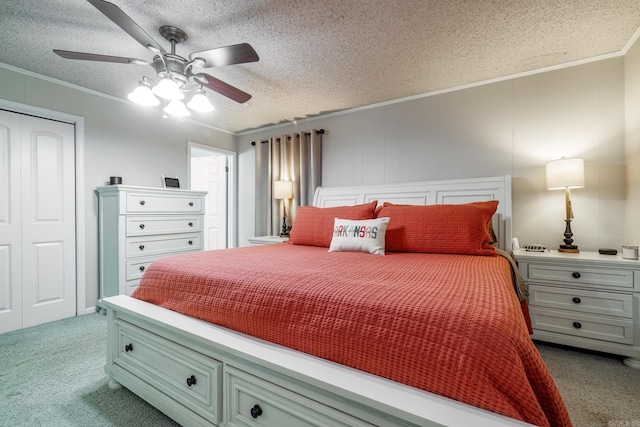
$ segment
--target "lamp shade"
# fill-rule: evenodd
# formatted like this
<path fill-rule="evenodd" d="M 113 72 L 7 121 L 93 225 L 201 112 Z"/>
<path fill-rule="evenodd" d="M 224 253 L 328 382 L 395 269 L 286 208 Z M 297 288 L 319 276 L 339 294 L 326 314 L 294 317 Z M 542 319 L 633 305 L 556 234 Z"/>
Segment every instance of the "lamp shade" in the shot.
<path fill-rule="evenodd" d="M 161 79 L 158 83 L 152 90 L 155 95 L 164 99 L 169 100 L 180 100 L 184 98 L 184 95 L 180 89 L 179 85 L 170 77 L 166 76 Z"/>
<path fill-rule="evenodd" d="M 280 180 L 278 181 L 274 181 L 273 187 L 274 199 L 293 199 L 293 185 L 292 181 Z"/>
<path fill-rule="evenodd" d="M 173 100 L 162 110 L 165 112 L 173 116 L 180 117 L 186 117 L 190 115 L 190 113 L 183 102 L 178 100 Z"/>
<path fill-rule="evenodd" d="M 206 96 L 203 89 L 198 89 L 191 99 L 187 104 L 189 108 L 195 111 L 202 112 L 209 112 L 215 110 Z"/>
<path fill-rule="evenodd" d="M 584 187 L 584 163 L 583 159 L 571 158 L 561 158 L 561 159 L 548 162 L 546 165 L 546 174 L 547 190 L 556 190 L 570 188 L 580 188 Z"/>
<path fill-rule="evenodd" d="M 128 99 L 137 104 L 145 106 L 154 106 L 159 105 L 159 101 L 157 97 L 153 94 L 149 84 L 142 80 L 139 85 L 128 95 Z"/>

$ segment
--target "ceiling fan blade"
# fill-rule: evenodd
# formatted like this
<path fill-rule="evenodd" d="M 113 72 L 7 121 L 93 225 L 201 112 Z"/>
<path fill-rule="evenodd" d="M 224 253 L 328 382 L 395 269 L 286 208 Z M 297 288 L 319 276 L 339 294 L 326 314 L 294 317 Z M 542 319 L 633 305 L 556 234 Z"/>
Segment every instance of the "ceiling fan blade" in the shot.
<path fill-rule="evenodd" d="M 132 37 L 146 48 L 153 47 L 162 53 L 166 53 L 166 51 L 150 36 L 142 29 L 127 15 L 117 6 L 109 2 L 102 0 L 86 0 L 99 10 L 112 21 Z"/>
<path fill-rule="evenodd" d="M 152 65 L 148 62 L 140 59 L 105 55 L 88 53 L 54 49 L 53 52 L 62 57 L 66 59 L 82 60 L 106 62 L 117 63 L 129 64 L 144 65 Z"/>
<path fill-rule="evenodd" d="M 207 62 L 203 67 L 207 68 L 259 61 L 259 56 L 250 44 L 246 43 L 239 44 L 216 48 L 198 52 L 191 53 L 189 56 L 190 60 L 198 57 L 203 59 Z"/>
<path fill-rule="evenodd" d="M 227 97 L 239 103 L 244 103 L 250 100 L 252 96 L 249 94 L 206 73 L 201 73 L 194 76 L 198 77 L 198 82 L 209 89 Z"/>

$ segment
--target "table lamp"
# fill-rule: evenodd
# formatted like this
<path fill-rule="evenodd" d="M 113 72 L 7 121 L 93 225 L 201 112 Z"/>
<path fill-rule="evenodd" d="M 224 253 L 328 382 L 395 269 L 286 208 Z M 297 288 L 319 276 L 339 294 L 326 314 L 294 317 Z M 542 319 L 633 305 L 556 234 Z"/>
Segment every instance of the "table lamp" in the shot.
<path fill-rule="evenodd" d="M 279 180 L 273 182 L 273 190 L 274 198 L 278 200 L 282 200 L 283 206 L 283 218 L 282 229 L 280 235 L 283 236 L 288 236 L 289 234 L 286 222 L 286 200 L 293 199 L 293 181 Z"/>
<path fill-rule="evenodd" d="M 570 159 L 564 157 L 558 160 L 551 161 L 546 164 L 546 181 L 548 190 L 555 190 L 564 189 L 565 193 L 566 225 L 564 235 L 564 244 L 559 245 L 558 252 L 579 253 L 578 246 L 573 244 L 573 235 L 570 224 L 572 219 L 574 218 L 570 198 L 570 188 L 580 188 L 584 187 L 584 163 L 583 159 Z"/>

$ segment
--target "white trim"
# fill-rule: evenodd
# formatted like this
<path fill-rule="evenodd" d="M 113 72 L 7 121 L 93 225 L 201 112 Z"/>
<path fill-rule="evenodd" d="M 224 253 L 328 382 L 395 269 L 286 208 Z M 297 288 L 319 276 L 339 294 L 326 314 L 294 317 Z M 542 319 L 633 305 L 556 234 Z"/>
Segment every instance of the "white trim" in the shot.
<path fill-rule="evenodd" d="M 85 130 L 83 117 L 6 100 L 0 99 L 0 108 L 19 113 L 31 115 L 48 119 L 56 120 L 74 125 L 75 133 L 75 196 L 76 224 L 75 228 L 76 238 L 76 315 L 95 313 L 96 306 L 86 307 L 86 264 L 84 256 L 86 252 L 85 247 L 85 203 L 84 158 Z"/>
<path fill-rule="evenodd" d="M 229 248 L 237 247 L 237 233 L 236 216 L 237 198 L 236 194 L 237 182 L 237 153 L 227 150 L 197 143 L 191 141 L 187 141 L 187 182 L 188 188 L 191 188 L 191 162 L 192 148 L 195 148 L 226 155 L 228 162 L 227 198 L 227 244 Z"/>

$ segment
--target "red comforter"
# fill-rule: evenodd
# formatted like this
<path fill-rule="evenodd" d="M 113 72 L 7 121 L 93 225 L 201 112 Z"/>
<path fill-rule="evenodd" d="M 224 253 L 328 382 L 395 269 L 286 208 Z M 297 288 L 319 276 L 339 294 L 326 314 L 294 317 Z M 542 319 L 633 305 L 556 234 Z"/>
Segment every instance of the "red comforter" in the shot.
<path fill-rule="evenodd" d="M 133 296 L 160 306 L 333 361 L 511 417 L 542 426 L 571 426 L 569 417 L 554 382 L 529 336 L 512 283 L 509 263 L 503 257 L 394 253 L 381 256 L 352 252 L 327 252 L 326 248 L 278 244 L 216 251 L 210 251 L 169 257 L 153 263 L 148 269 Z"/>

